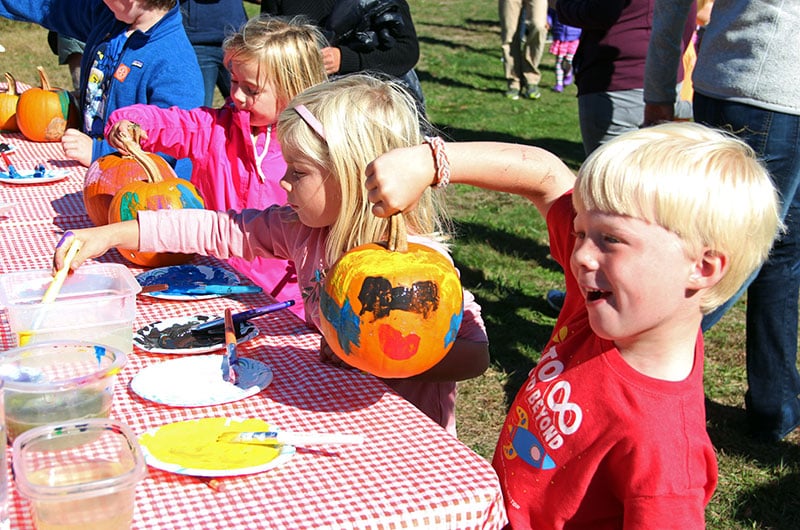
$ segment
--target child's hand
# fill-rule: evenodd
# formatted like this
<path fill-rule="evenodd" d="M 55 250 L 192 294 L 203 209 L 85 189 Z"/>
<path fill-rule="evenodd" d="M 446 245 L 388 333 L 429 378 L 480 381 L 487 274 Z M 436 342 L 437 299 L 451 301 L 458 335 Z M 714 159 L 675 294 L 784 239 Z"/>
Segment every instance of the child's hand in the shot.
<path fill-rule="evenodd" d="M 110 145 L 124 154 L 130 154 L 126 148 L 126 144 L 134 141 L 136 145 L 140 145 L 141 141 L 148 138 L 147 132 L 143 130 L 139 124 L 124 119 L 113 124 L 107 136 L 107 140 Z"/>
<path fill-rule="evenodd" d="M 56 246 L 53 258 L 53 272 L 57 271 L 63 266 L 65 257 L 75 237 L 82 245 L 70 265 L 70 270 L 75 270 L 87 260 L 98 257 L 106 253 L 110 248 L 115 247 L 129 248 L 138 250 L 138 240 L 139 236 L 138 221 L 133 220 L 118 223 L 114 223 L 94 228 L 69 230 L 64 234 Z"/>
<path fill-rule="evenodd" d="M 92 159 L 92 139 L 87 135 L 76 129 L 69 129 L 66 130 L 61 139 L 62 147 L 66 156 L 71 159 L 75 160 L 87 167 L 91 165 Z"/>
<path fill-rule="evenodd" d="M 378 217 L 388 217 L 396 212 L 405 211 L 414 206 L 427 187 L 433 183 L 435 169 L 432 154 L 428 145 L 423 145 L 412 147 L 395 149 L 380 156 L 365 167 L 365 185 L 368 192 L 368 200 L 373 203 L 372 211 Z"/>
<path fill-rule="evenodd" d="M 348 369 L 352 369 L 354 368 L 347 364 L 338 357 L 328 345 L 324 337 L 321 337 L 320 342 L 320 360 L 325 363 L 341 368 Z"/>

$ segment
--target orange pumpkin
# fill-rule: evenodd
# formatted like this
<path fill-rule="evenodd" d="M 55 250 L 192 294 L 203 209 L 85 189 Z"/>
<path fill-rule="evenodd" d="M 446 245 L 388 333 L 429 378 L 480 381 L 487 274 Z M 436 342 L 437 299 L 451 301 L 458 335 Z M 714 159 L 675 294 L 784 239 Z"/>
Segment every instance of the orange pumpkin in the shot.
<path fill-rule="evenodd" d="M 135 142 L 128 142 L 124 148 L 144 167 L 148 179 L 142 181 L 136 180 L 122 186 L 112 198 L 108 212 L 108 223 L 137 219 L 139 211 L 146 210 L 195 208 L 204 209 L 204 203 L 196 189 L 189 181 L 175 177 L 170 167 L 171 176 L 163 177 L 155 163 Z M 156 267 L 180 264 L 190 261 L 194 255 L 187 254 L 143 252 L 118 247 L 117 250 L 132 263 L 148 267 Z"/>
<path fill-rule="evenodd" d="M 125 156 L 118 153 L 112 153 L 96 159 L 90 166 L 85 176 L 83 188 L 83 200 L 87 214 L 96 227 L 108 224 L 109 208 L 114 195 L 125 185 L 131 182 L 148 180 L 148 175 L 140 163 L 132 156 Z M 170 165 L 159 155 L 152 153 L 145 153 L 156 165 L 159 174 L 166 178 L 177 178 Z"/>
<path fill-rule="evenodd" d="M 320 297 L 321 331 L 331 349 L 347 364 L 383 378 L 404 378 L 422 373 L 440 362 L 453 345 L 463 317 L 463 290 L 457 272 L 448 258 L 432 248 L 406 241 L 405 228 L 401 225 L 386 244 L 373 243 L 359 246 L 344 254 L 327 272 Z M 392 217 L 392 224 L 402 221 L 402 213 Z"/>
<path fill-rule="evenodd" d="M 0 130 L 7 131 L 18 131 L 16 116 L 16 110 L 19 97 L 16 88 L 16 81 L 10 73 L 6 72 L 5 77 L 7 81 L 7 91 L 0 94 Z"/>
<path fill-rule="evenodd" d="M 52 142 L 59 141 L 68 127 L 78 127 L 79 117 L 78 111 L 71 102 L 69 92 L 62 88 L 52 88 L 42 66 L 37 67 L 40 78 L 40 88 L 32 87 L 20 94 L 16 112 L 18 128 L 28 140 L 39 142 Z"/>

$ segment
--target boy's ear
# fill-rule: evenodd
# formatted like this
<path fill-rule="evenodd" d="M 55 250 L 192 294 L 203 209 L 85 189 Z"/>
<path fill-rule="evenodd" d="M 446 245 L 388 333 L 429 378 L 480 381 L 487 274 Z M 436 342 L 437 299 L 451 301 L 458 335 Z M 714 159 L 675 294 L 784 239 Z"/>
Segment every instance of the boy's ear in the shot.
<path fill-rule="evenodd" d="M 690 275 L 688 288 L 693 289 L 700 289 L 712 287 L 718 283 L 727 271 L 728 263 L 727 256 L 707 249 L 700 258 L 696 260 L 693 271 Z"/>

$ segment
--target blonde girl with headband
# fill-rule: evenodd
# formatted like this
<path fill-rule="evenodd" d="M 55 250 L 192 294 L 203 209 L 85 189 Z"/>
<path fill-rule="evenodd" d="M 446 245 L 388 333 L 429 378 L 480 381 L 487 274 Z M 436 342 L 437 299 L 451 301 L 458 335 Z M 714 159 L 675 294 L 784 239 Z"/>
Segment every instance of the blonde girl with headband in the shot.
<path fill-rule="evenodd" d="M 111 114 L 106 131 L 109 143 L 125 153 L 125 141 L 132 136 L 145 150 L 164 153 L 180 158 L 188 157 L 193 164 L 191 180 L 203 198 L 207 209 L 240 211 L 249 208 L 263 209 L 273 204 L 283 204 L 286 196 L 279 183 L 286 169 L 276 129 L 279 114 L 301 90 L 327 80 L 320 50 L 324 40 L 317 28 L 298 19 L 290 21 L 254 17 L 223 42 L 224 62 L 231 75 L 231 97 L 219 108 L 200 107 L 192 110 L 164 109 L 149 105 L 135 105 L 120 109 Z M 229 263 L 275 297 L 283 300 L 294 299 L 296 303 L 290 309 L 303 319 L 303 305 L 294 266 L 290 261 L 258 258 L 251 261 L 231 256 Z"/>
<path fill-rule="evenodd" d="M 364 75 L 353 75 L 312 87 L 299 95 L 281 115 L 276 127 L 288 168 L 280 183 L 286 193 L 284 206 L 273 205 L 265 210 L 245 210 L 240 213 L 203 210 L 178 210 L 140 211 L 139 219 L 73 232 L 83 246 L 72 263 L 72 269 L 116 246 L 149 251 L 199 253 L 226 259 L 232 256 L 288 259 L 294 261 L 305 300 L 306 323 L 319 329 L 319 288 L 327 270 L 342 254 L 359 245 L 388 238 L 388 220 L 373 216 L 364 183 L 365 170 L 370 161 L 389 150 L 424 143 L 420 131 L 421 118 L 412 98 L 399 85 Z M 488 366 L 488 341 L 478 305 L 471 293 L 464 291 L 464 317 L 455 344 L 445 358 L 427 372 L 409 379 L 385 381 L 395 390 L 447 430 L 455 434 L 455 382 L 481 375 Z M 425 190 L 415 208 L 403 214 L 409 231 L 409 240 L 430 246 L 447 255 L 443 230 L 447 224 L 435 203 L 435 190 Z M 63 245 L 55 251 L 54 266 L 60 269 L 69 245 Z M 329 362 L 335 358 L 322 338 L 320 358 Z M 428 139 L 433 147 L 439 139 Z"/>

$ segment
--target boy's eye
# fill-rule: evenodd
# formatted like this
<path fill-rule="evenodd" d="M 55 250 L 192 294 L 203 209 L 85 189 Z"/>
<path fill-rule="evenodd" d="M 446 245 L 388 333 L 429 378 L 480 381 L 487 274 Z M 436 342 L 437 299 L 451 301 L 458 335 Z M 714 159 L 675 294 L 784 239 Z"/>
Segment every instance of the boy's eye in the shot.
<path fill-rule="evenodd" d="M 621 241 L 615 237 L 611 235 L 605 234 L 603 237 L 604 241 L 608 242 L 609 243 L 620 243 Z"/>
<path fill-rule="evenodd" d="M 576 239 L 580 239 L 581 240 L 585 238 L 585 232 L 579 231 L 573 231 L 572 234 Z"/>

